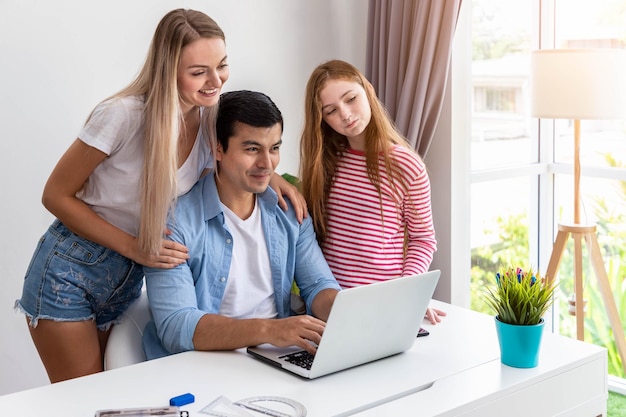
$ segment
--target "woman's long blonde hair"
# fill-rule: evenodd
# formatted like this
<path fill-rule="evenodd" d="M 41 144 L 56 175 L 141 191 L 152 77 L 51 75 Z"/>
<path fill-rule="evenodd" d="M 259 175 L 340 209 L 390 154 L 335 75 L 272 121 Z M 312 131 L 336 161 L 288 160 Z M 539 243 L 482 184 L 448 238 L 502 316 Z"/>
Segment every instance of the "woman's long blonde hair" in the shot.
<path fill-rule="evenodd" d="M 396 162 L 390 155 L 390 149 L 395 145 L 401 145 L 409 148 L 406 140 L 396 129 L 384 106 L 379 100 L 372 85 L 358 69 L 345 61 L 331 60 L 320 65 L 314 69 L 307 83 L 305 95 L 305 121 L 300 143 L 300 164 L 299 175 L 301 182 L 301 191 L 307 203 L 318 239 L 321 243 L 325 239 L 327 231 L 327 219 L 325 213 L 326 203 L 339 159 L 349 146 L 347 138 L 333 130 L 323 119 L 320 93 L 328 80 L 345 80 L 358 83 L 364 88 L 371 110 L 371 120 L 365 130 L 365 146 L 366 166 L 369 179 L 381 195 L 380 160 L 382 156 L 385 168 L 389 174 L 389 181 L 393 191 L 397 196 L 401 194 L 401 190 L 406 190 L 401 171 Z"/>
<path fill-rule="evenodd" d="M 177 197 L 178 144 L 179 136 L 184 126 L 177 81 L 178 68 L 182 49 L 187 45 L 200 38 L 220 38 L 225 41 L 225 36 L 222 30 L 214 20 L 202 12 L 185 9 L 176 9 L 166 14 L 159 23 L 155 31 L 144 65 L 135 80 L 114 96 L 142 96 L 145 100 L 143 125 L 144 129 L 144 158 L 141 182 L 141 204 L 138 239 L 139 245 L 142 250 L 152 254 L 158 254 L 166 225 L 167 215 Z M 214 114 L 213 108 L 206 113 Z"/>

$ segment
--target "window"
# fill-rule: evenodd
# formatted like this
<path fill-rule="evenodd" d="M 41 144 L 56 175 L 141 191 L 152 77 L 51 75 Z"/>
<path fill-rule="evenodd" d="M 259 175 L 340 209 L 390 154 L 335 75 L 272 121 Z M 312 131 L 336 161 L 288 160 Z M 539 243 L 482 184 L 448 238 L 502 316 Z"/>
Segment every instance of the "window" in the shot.
<path fill-rule="evenodd" d="M 472 259 L 471 308 L 488 311 L 482 302 L 481 289 L 487 281 L 492 284 L 494 274 L 501 264 L 512 262 L 537 267 L 544 274 L 550 257 L 557 223 L 573 220 L 573 123 L 567 120 L 539 120 L 531 118 L 528 91 L 530 51 L 541 48 L 626 48 L 626 0 L 512 0 L 505 2 L 497 0 L 468 0 L 462 7 L 470 7 L 472 47 L 471 65 L 454 66 L 471 70 L 472 95 L 471 138 L 471 247 Z M 626 123 L 622 121 L 582 121 L 581 166 L 582 215 L 585 221 L 596 224 L 603 257 L 622 320 L 626 320 L 626 169 Z M 598 291 L 594 271 L 584 262 L 585 297 L 588 301 L 585 340 L 607 347 L 609 351 L 609 374 L 620 377 L 625 376 L 611 333 L 606 312 Z M 573 293 L 572 248 L 567 248 L 560 265 L 559 274 L 562 284 L 553 319 L 556 331 L 575 338 L 575 320 L 567 313 L 567 298 Z"/>

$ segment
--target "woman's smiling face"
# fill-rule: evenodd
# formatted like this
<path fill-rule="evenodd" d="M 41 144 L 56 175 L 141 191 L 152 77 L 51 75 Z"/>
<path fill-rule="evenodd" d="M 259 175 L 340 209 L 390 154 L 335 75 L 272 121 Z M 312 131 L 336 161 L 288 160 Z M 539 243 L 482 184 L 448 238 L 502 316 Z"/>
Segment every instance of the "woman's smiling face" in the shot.
<path fill-rule="evenodd" d="M 223 84 L 228 80 L 229 72 L 227 61 L 226 48 L 224 39 L 217 38 L 202 38 L 194 41 L 182 48 L 178 71 L 178 88 L 183 108 L 193 106 L 200 106 L 205 107 L 214 105 L 218 102 Z"/>

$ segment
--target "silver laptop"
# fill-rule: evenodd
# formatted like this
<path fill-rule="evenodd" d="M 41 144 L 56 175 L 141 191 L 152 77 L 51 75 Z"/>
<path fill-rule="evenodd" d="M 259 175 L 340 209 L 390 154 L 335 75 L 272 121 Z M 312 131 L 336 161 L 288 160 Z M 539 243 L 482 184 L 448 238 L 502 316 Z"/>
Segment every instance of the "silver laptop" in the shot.
<path fill-rule="evenodd" d="M 299 347 L 280 348 L 267 344 L 247 348 L 247 352 L 256 358 L 305 378 L 312 379 L 342 370 L 403 352 L 412 347 L 440 276 L 440 270 L 434 270 L 419 275 L 409 276 L 343 290 L 338 293 L 333 305 L 320 343 L 314 358 Z"/>

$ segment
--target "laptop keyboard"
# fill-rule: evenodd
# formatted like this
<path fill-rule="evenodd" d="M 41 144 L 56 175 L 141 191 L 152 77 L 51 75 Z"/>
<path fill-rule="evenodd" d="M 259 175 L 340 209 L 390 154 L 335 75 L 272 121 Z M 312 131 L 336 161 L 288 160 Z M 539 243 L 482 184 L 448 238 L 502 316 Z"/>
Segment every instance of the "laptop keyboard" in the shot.
<path fill-rule="evenodd" d="M 279 358 L 284 360 L 290 363 L 308 370 L 310 370 L 314 357 L 314 355 L 304 350 L 280 356 Z"/>

